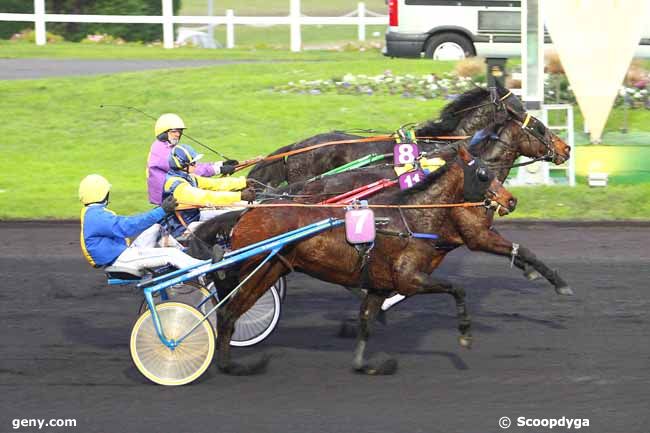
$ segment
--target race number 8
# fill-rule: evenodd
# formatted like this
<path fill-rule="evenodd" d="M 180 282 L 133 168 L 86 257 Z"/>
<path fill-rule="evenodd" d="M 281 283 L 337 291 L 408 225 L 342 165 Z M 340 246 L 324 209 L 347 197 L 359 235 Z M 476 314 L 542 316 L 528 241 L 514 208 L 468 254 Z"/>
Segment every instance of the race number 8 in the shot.
<path fill-rule="evenodd" d="M 400 144 L 398 147 L 398 151 L 397 164 L 405 164 L 414 163 L 416 156 L 415 158 L 414 150 L 415 150 L 411 144 Z"/>
<path fill-rule="evenodd" d="M 419 156 L 419 149 L 415 143 L 399 143 L 394 146 L 394 163 L 397 165 L 401 165 L 410 164 L 414 163 Z"/>

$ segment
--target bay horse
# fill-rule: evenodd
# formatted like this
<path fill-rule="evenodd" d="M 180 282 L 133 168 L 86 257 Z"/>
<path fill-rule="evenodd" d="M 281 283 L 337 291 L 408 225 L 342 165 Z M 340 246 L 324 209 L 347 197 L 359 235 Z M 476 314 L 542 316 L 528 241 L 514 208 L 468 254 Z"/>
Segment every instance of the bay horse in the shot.
<path fill-rule="evenodd" d="M 507 88 L 497 87 L 492 90 L 478 87 L 462 94 L 442 110 L 439 120 L 430 120 L 416 127 L 415 132 L 418 137 L 460 136 L 473 135 L 486 127 L 493 128 L 496 114 L 501 108 L 505 108 L 521 122 L 525 121 L 527 113 L 519 100 Z M 337 167 L 373 153 L 381 155 L 392 153 L 395 142 L 392 138 L 377 141 L 349 144 L 342 143 L 319 148 L 272 161 L 262 161 L 255 165 L 247 176 L 274 188 L 284 182 L 289 184 L 310 179 Z M 268 156 L 277 155 L 315 145 L 335 141 L 349 142 L 363 138 L 357 135 L 334 131 L 320 134 L 280 148 Z M 561 164 L 569 157 L 570 147 L 560 139 L 545 128 L 542 123 L 533 119 L 534 127 L 529 127 L 530 131 L 536 131 L 539 127 L 539 133 L 547 139 L 556 142 L 556 151 L 546 157 L 556 164 Z M 420 142 L 421 149 L 428 152 L 444 150 L 446 143 L 436 140 L 429 143 L 425 141 Z M 507 150 L 497 147 L 490 149 L 483 149 L 490 154 L 474 154 L 488 161 L 492 161 Z M 519 156 L 538 157 L 535 151 L 533 156 L 523 148 L 514 158 Z M 499 172 L 500 181 L 506 180 L 508 170 L 503 168 Z"/>
<path fill-rule="evenodd" d="M 535 118 L 528 115 L 517 98 L 502 88 L 497 90 L 500 96 L 496 102 L 492 103 L 494 110 L 492 123 L 486 125 L 483 134 L 484 139 L 476 140 L 470 148 L 471 152 L 485 161 L 496 174 L 498 179 L 503 182 L 517 158 L 522 155 L 538 159 L 549 159 L 558 164 L 567 160 L 570 155 L 570 147 Z M 543 276 L 555 289 L 558 294 L 569 295 L 573 293 L 572 289 L 558 273 L 536 257 L 531 250 L 506 239 L 493 228 L 493 214 L 472 208 L 455 208 L 449 213 L 455 225 L 449 226 L 441 234 L 440 248 L 452 250 L 464 244 L 471 250 L 491 253 L 507 257 L 511 263 L 523 270 L 526 277 L 530 280 Z M 337 175 L 335 180 L 326 180 L 332 177 L 323 178 L 311 182 L 305 181 L 292 184 L 278 191 L 293 194 L 306 194 L 312 196 L 315 202 L 344 191 L 350 190 L 380 179 L 396 177 L 391 166 L 385 165 L 359 169 Z M 474 107 L 477 101 L 476 94 L 488 92 L 481 89 L 476 89 L 462 96 L 469 98 L 456 105 L 456 109 L 461 110 Z M 454 148 L 445 148 L 434 153 L 446 159 L 454 158 L 455 154 Z M 464 226 L 466 221 L 474 221 L 468 228 Z M 469 140 L 461 142 L 466 144 Z"/>
<path fill-rule="evenodd" d="M 428 121 L 416 130 L 416 136 L 434 136 L 482 134 L 483 139 L 478 139 L 470 149 L 473 154 L 485 160 L 496 173 L 501 182 L 505 181 L 514 162 L 521 156 L 547 160 L 559 165 L 569 159 L 571 148 L 559 137 L 546 128 L 543 123 L 528 114 L 517 97 L 503 87 L 492 89 L 476 88 L 461 95 L 444 109 L 439 121 Z M 375 142 L 352 144 L 338 144 L 291 156 L 283 160 L 258 163 L 248 176 L 272 186 L 287 180 L 290 184 L 313 178 L 326 171 L 371 153 L 385 154 L 393 152 L 394 139 Z M 530 250 L 522 249 L 521 255 L 528 259 L 515 258 L 514 265 L 523 270 L 525 277 L 531 281 L 543 275 L 558 291 L 570 293 L 571 289 L 558 273 L 542 263 L 538 266 L 543 272 L 535 269 L 530 262 L 538 260 Z M 342 133 L 327 133 L 318 135 L 275 151 L 271 155 L 329 141 L 353 140 L 361 137 Z M 420 144 L 422 150 L 438 154 L 444 158 L 446 154 L 453 158 L 456 150 L 439 143 L 429 144 Z M 447 238 L 451 247 L 464 244 L 460 237 L 451 235 Z M 504 247 L 508 242 L 503 242 L 493 228 L 493 233 L 487 238 L 496 237 Z M 478 251 L 483 245 L 474 245 L 470 242 L 467 246 Z M 498 245 L 490 238 L 490 245 Z"/>
<path fill-rule="evenodd" d="M 293 269 L 325 281 L 349 287 L 362 287 L 367 290 L 359 314 L 359 329 L 352 367 L 359 372 L 369 374 L 393 374 L 398 362 L 391 358 L 376 364 L 366 361 L 365 353 L 371 327 L 386 296 L 394 291 L 409 297 L 414 294 L 447 293 L 454 297 L 457 308 L 461 338 L 469 338 L 470 323 L 464 301 L 465 293 L 463 288 L 446 280 L 430 275 L 441 262 L 447 252 L 436 249 L 430 240 L 404 236 L 410 232 L 439 233 L 452 224 L 449 207 L 423 208 L 411 209 L 376 209 L 376 217 L 388 218 L 388 225 L 378 232 L 373 248 L 363 256 L 345 240 L 344 228 L 340 227 L 285 247 L 281 257 L 274 257 L 243 283 L 239 290 L 217 313 L 218 368 L 227 374 L 252 374 L 265 368 L 268 357 L 253 365 L 242 365 L 231 361 L 229 343 L 237 318 L 251 307 L 262 294 L 279 278 Z M 499 205 L 500 212 L 504 214 L 515 209 L 516 200 L 493 175 L 485 177 L 485 167 L 461 147 L 454 162 L 447 164 L 410 190 L 404 192 L 394 189 L 385 190 L 370 198 L 371 204 L 396 204 L 404 206 L 421 206 L 433 203 L 446 204 L 462 202 L 465 194 L 464 183 L 471 176 L 480 196 L 487 197 Z M 257 208 L 243 212 L 232 230 L 231 241 L 234 250 L 328 217 L 343 217 L 342 209 L 277 207 L 273 208 Z M 209 242 L 209 234 L 219 229 L 221 216 L 204 223 L 194 234 Z M 261 262 L 260 257 L 243 262 L 236 271 L 241 281 Z"/>

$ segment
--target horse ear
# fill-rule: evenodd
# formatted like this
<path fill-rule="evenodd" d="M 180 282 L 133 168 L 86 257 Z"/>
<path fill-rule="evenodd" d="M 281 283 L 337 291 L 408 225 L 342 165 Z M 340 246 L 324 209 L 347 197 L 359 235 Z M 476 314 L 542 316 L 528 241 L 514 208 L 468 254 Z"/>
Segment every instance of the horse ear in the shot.
<path fill-rule="evenodd" d="M 473 156 L 471 154 L 466 148 L 465 146 L 461 145 L 459 146 L 458 147 L 458 155 L 466 164 L 473 160 Z"/>

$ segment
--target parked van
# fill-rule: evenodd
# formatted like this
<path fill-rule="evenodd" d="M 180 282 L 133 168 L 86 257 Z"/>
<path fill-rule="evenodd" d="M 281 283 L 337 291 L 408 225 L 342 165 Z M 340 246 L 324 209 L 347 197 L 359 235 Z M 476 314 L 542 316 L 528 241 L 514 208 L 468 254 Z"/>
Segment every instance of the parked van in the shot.
<path fill-rule="evenodd" d="M 439 60 L 456 60 L 471 56 L 519 56 L 521 52 L 521 1 L 507 0 L 387 0 L 389 12 L 389 26 L 386 36 L 386 44 L 384 55 L 392 57 L 424 57 Z M 638 57 L 650 57 L 650 19 L 646 24 L 646 29 L 635 54 Z M 551 42 L 547 34 L 545 38 L 547 43 Z"/>

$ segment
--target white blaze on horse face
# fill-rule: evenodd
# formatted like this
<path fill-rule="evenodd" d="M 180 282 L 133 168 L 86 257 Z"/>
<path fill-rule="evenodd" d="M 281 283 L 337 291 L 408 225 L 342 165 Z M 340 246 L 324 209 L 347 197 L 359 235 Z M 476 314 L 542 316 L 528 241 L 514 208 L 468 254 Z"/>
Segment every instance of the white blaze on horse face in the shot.
<path fill-rule="evenodd" d="M 646 0 L 545 0 L 544 5 L 545 21 L 570 83 L 591 134 L 592 141 L 599 141 L 605 124 L 619 88 L 641 37 L 644 22 L 650 18 L 650 2 Z"/>

